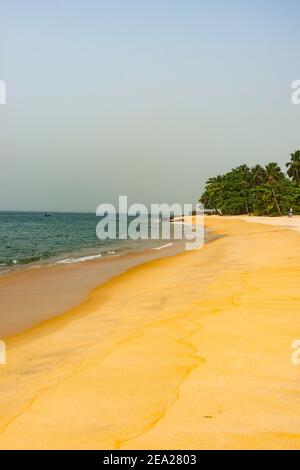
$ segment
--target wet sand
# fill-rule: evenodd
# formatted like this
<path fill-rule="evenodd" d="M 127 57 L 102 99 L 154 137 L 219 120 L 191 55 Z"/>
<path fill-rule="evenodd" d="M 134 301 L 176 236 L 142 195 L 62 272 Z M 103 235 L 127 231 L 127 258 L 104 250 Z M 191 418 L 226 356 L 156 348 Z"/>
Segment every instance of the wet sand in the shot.
<path fill-rule="evenodd" d="M 85 300 L 91 290 L 133 267 L 153 260 L 176 255 L 184 250 L 184 242 L 176 241 L 172 246 L 164 247 L 167 242 L 162 242 L 163 249 L 152 249 L 120 256 L 112 256 L 96 260 L 79 263 L 36 267 L 14 271 L 8 274 L 0 276 L 0 297 L 1 301 L 0 318 L 0 338 L 3 339 L 18 333 L 69 310 Z"/>
<path fill-rule="evenodd" d="M 299 290 L 300 268 L 300 238 L 296 231 L 228 218 L 207 217 L 207 226 L 222 237 L 206 245 L 204 249 L 150 262 L 136 267 L 93 290 L 84 303 L 60 316 L 7 340 L 8 364 L 0 368 L 0 449 L 10 449 L 224 449 L 300 449 L 300 368 L 291 363 L 291 343 L 300 337 L 300 301 Z"/>

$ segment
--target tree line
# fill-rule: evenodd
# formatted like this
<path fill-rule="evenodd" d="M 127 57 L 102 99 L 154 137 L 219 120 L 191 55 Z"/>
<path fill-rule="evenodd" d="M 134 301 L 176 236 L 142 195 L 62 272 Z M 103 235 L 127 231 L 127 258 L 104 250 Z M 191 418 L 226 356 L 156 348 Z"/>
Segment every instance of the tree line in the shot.
<path fill-rule="evenodd" d="M 208 209 L 212 209 L 226 215 L 236 215 L 245 214 L 277 216 L 285 215 L 291 208 L 295 214 L 300 214 L 300 149 L 291 154 L 291 160 L 286 164 L 287 170 L 285 174 L 277 163 L 272 162 L 264 166 L 258 164 L 253 167 L 246 165 L 242 165 L 223 175 L 219 175 L 211 178 L 206 182 L 205 189 L 199 201 Z"/>

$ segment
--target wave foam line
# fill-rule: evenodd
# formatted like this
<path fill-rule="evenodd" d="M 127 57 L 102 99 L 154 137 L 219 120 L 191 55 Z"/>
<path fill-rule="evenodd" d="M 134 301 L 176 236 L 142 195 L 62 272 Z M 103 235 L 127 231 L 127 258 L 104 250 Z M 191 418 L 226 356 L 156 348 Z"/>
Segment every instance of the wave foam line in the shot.
<path fill-rule="evenodd" d="M 70 264 L 80 262 L 82 262 L 99 258 L 100 258 L 103 256 L 100 254 L 97 255 L 85 256 L 77 258 L 69 258 L 62 260 L 57 261 L 56 264 Z"/>
<path fill-rule="evenodd" d="M 160 250 L 168 247 L 173 245 L 173 243 L 170 243 L 163 245 L 153 248 L 153 250 Z"/>

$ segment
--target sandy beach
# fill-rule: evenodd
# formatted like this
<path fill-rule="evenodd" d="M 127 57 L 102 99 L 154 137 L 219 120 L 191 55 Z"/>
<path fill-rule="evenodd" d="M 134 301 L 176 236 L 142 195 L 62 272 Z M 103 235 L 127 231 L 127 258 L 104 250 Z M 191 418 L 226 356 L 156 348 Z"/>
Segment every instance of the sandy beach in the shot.
<path fill-rule="evenodd" d="M 137 266 L 93 290 L 85 301 L 64 314 L 7 339 L 7 366 L 0 366 L 0 449 L 295 449 L 300 448 L 300 367 L 291 364 L 292 342 L 300 338 L 299 293 L 300 259 L 300 240 L 298 231 L 283 227 L 279 219 L 272 219 L 272 225 L 228 217 L 206 217 L 206 225 L 219 237 L 198 251 L 187 252 Z"/>
<path fill-rule="evenodd" d="M 184 251 L 184 242 L 179 240 L 169 246 L 161 245 L 159 247 L 129 254 L 125 254 L 71 264 L 59 264 L 39 266 L 12 271 L 8 274 L 0 275 L 0 296 L 1 300 L 0 323 L 0 338 L 5 338 L 14 335 L 32 327 L 48 319 L 53 318 L 83 302 L 88 298 L 90 291 L 131 268 L 153 260 L 175 255 Z"/>

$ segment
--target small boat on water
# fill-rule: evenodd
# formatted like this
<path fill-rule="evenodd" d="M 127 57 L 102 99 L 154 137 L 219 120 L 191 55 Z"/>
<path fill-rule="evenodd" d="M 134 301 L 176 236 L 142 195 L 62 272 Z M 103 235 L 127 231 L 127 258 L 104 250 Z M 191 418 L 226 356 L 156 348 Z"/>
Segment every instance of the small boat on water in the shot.
<path fill-rule="evenodd" d="M 44 216 L 47 217 L 51 217 L 51 214 L 49 214 L 45 213 Z"/>

